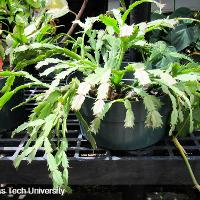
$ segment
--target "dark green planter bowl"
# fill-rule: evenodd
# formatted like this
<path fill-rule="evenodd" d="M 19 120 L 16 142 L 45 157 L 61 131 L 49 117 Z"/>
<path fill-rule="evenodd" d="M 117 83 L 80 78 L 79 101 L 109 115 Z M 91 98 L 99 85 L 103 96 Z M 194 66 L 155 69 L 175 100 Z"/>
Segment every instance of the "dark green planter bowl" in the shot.
<path fill-rule="evenodd" d="M 24 98 L 24 95 L 22 91 L 18 93 L 11 98 L 9 102 L 7 102 L 0 112 L 0 132 L 13 130 L 14 129 L 18 127 L 25 119 L 25 111 L 23 106 L 12 111 L 11 110 L 12 108 L 23 102 Z M 6 78 L 0 78 L 0 91 L 5 84 Z M 14 85 L 15 87 L 20 84 L 23 83 L 23 79 L 17 79 L 16 82 L 18 82 Z M 0 95 L 1 96 L 2 96 L 1 92 Z"/>
<path fill-rule="evenodd" d="M 167 123 L 170 112 L 170 108 L 171 108 L 169 99 L 165 97 L 161 97 L 161 100 L 164 104 L 160 110 L 160 114 L 162 115 L 163 124 L 163 128 L 154 129 L 145 127 L 145 123 L 146 113 L 145 107 L 142 101 L 132 102 L 132 106 L 135 117 L 135 124 L 134 128 L 124 128 L 124 122 L 126 111 L 122 103 L 115 103 L 110 109 L 103 120 L 102 120 L 99 132 L 95 135 L 96 142 L 99 147 L 101 147 L 112 150 L 132 150 L 141 149 L 152 145 L 156 143 L 162 139 L 167 133 Z M 91 108 L 95 101 L 96 100 L 92 98 L 88 97 L 87 98 L 83 105 L 81 111 L 82 116 L 89 124 L 94 118 L 92 114 Z M 83 127 L 81 124 L 81 129 L 84 135 L 86 135 Z"/>

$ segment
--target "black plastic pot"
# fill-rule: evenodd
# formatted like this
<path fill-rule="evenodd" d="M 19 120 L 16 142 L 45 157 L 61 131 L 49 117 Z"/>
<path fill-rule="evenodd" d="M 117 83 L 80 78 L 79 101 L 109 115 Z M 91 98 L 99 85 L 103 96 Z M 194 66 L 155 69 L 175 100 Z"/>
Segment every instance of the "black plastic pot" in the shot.
<path fill-rule="evenodd" d="M 115 103 L 110 109 L 103 120 L 102 120 L 99 132 L 95 135 L 96 142 L 98 146 L 113 150 L 134 150 L 144 148 L 152 145 L 156 143 L 162 139 L 166 135 L 167 129 L 167 123 L 170 112 L 170 103 L 167 97 L 162 97 L 161 99 L 164 104 L 160 110 L 161 115 L 163 116 L 162 120 L 163 120 L 163 128 L 154 129 L 145 127 L 145 123 L 146 113 L 145 107 L 142 101 L 132 102 L 132 106 L 135 117 L 135 124 L 134 128 L 124 128 L 124 122 L 126 111 L 122 103 Z M 94 119 L 91 108 L 95 101 L 95 98 L 87 97 L 81 109 L 81 113 L 84 119 L 89 123 Z M 83 126 L 80 127 L 84 135 L 86 135 Z"/>
<path fill-rule="evenodd" d="M 17 127 L 23 122 L 25 121 L 25 112 L 24 107 L 20 107 L 12 111 L 10 110 L 14 107 L 21 103 L 24 99 L 24 95 L 23 91 L 20 91 L 20 92 L 16 94 L 12 97 L 10 101 L 7 102 L 0 112 L 0 131 L 11 130 L 15 129 Z M 6 78 L 0 78 L 0 91 L 5 84 Z M 20 78 L 16 80 L 16 84 L 13 86 L 15 87 L 20 84 L 23 83 L 23 79 Z M 2 96 L 1 92 L 0 95 L 1 96 Z"/>

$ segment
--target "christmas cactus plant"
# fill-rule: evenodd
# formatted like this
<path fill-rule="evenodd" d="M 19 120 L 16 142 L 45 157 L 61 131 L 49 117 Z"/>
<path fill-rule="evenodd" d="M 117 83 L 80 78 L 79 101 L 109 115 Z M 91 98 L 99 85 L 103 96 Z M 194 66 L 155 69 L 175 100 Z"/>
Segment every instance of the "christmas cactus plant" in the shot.
<path fill-rule="evenodd" d="M 40 84 L 47 89 L 27 101 L 36 100 L 37 105 L 33 110 L 28 121 L 17 128 L 13 133 L 13 135 L 25 130 L 27 131 L 29 138 L 22 152 L 14 162 L 15 167 L 19 167 L 21 161 L 27 156 L 29 163 L 33 160 L 38 149 L 43 147 L 47 158 L 47 162 L 54 187 L 59 187 L 64 188 L 69 192 L 71 191 L 68 185 L 68 171 L 69 165 L 67 156 L 68 142 L 67 138 L 68 134 L 66 121 L 71 111 L 74 111 L 85 130 L 86 137 L 95 149 L 96 143 L 95 139 L 98 134 L 102 124 L 108 113 L 115 104 L 120 104 L 126 110 L 123 125 L 125 129 L 134 129 L 136 112 L 133 111 L 132 103 L 138 102 L 142 102 L 146 111 L 145 120 L 145 126 L 156 130 L 163 126 L 163 117 L 159 110 L 164 106 L 161 97 L 168 98 L 170 102 L 170 108 L 169 130 L 168 134 L 180 151 L 186 163 L 195 186 L 199 191 L 200 188 L 188 162 L 187 156 L 177 139 L 177 137 L 191 132 L 200 127 L 200 119 L 196 112 L 199 110 L 200 90 L 200 66 L 185 55 L 167 49 L 166 53 L 176 58 L 176 62 L 168 62 L 168 64 L 158 66 L 159 60 L 157 50 L 157 44 L 149 43 L 146 39 L 146 35 L 150 32 L 156 29 L 174 28 L 175 25 L 179 23 L 179 19 L 172 19 L 166 18 L 153 21 L 129 25 L 126 23 L 128 15 L 135 7 L 144 2 L 150 2 L 155 3 L 161 10 L 163 5 L 151 0 L 141 0 L 133 3 L 127 9 L 123 8 L 115 9 L 108 13 L 94 18 L 87 18 L 85 23 L 78 20 L 74 21 L 83 28 L 82 35 L 75 40 L 71 39 L 73 45 L 71 50 L 51 44 L 44 46 L 52 51 L 62 53 L 67 59 L 63 60 L 47 57 L 42 61 L 38 62 L 36 68 L 42 68 L 49 63 L 54 64 L 39 75 L 46 76 L 55 71 L 56 75 L 51 83 L 44 83 L 22 72 L 1 72 L 0 76 L 26 76 L 30 78 L 31 84 L 36 83 Z M 131 47 L 139 50 L 143 56 L 143 61 L 139 63 L 135 62 L 130 63 L 123 67 L 122 64 L 126 53 Z M 91 97 L 94 103 L 89 105 L 93 118 L 91 122 L 85 119 L 82 110 L 84 103 Z M 77 71 L 82 73 L 81 77 L 75 77 L 69 80 L 66 85 L 60 85 L 61 81 L 66 79 L 70 74 Z M 17 49 L 17 52 L 35 48 L 41 48 L 43 44 L 39 45 L 24 45 Z M 101 30 L 97 30 L 92 26 L 96 23 L 102 23 L 105 28 Z M 60 140 L 55 144 L 52 140 L 55 136 Z"/>

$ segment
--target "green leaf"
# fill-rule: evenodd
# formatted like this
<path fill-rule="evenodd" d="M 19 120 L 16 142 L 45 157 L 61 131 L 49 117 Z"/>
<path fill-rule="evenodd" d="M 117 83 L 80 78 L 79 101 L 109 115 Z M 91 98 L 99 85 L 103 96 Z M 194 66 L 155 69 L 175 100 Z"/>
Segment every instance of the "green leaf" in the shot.
<path fill-rule="evenodd" d="M 40 4 L 41 0 L 25 0 L 26 2 L 27 3 L 33 7 L 39 9 L 41 6 L 41 2 Z"/>
<path fill-rule="evenodd" d="M 60 70 L 66 70 L 69 66 L 67 64 L 61 63 L 59 64 L 58 64 L 52 67 L 50 67 L 43 72 L 39 74 L 41 75 L 39 76 L 47 76 L 52 73 Z"/>
<path fill-rule="evenodd" d="M 183 66 L 179 64 L 179 66 L 175 65 L 177 66 L 173 66 L 177 68 L 176 73 L 176 75 L 181 74 L 196 73 L 200 73 L 200 67 L 199 63 L 188 63 L 187 65 Z"/>
<path fill-rule="evenodd" d="M 55 124 L 54 124 L 57 117 L 56 114 L 51 114 L 45 118 L 45 123 L 43 127 L 43 136 L 46 137 L 49 135 L 50 131 L 52 131 L 52 127 L 53 128 Z"/>
<path fill-rule="evenodd" d="M 41 119 L 38 119 L 33 121 L 27 122 L 26 122 L 21 125 L 16 129 L 13 131 L 13 134 L 19 133 L 23 131 L 29 127 L 35 127 L 43 125 L 45 122 L 45 121 Z"/>
<path fill-rule="evenodd" d="M 45 152 L 48 154 L 52 153 L 53 151 L 53 149 L 52 149 L 50 141 L 49 142 L 48 138 L 45 138 L 44 143 Z"/>
<path fill-rule="evenodd" d="M 58 167 L 56 161 L 54 157 L 51 153 L 48 153 L 47 156 L 47 160 L 49 168 L 50 171 L 54 173 L 56 170 L 57 172 Z"/>
<path fill-rule="evenodd" d="M 104 15 L 100 15 L 99 19 L 107 26 L 110 26 L 114 29 L 115 33 L 119 34 L 120 31 L 118 25 L 117 20 L 111 17 Z"/>
<path fill-rule="evenodd" d="M 193 115 L 192 105 L 189 98 L 187 97 L 186 93 L 182 91 L 177 87 L 172 86 L 171 88 L 173 92 L 177 95 L 182 99 L 183 99 L 188 108 L 189 112 L 190 123 L 190 127 L 189 129 L 190 133 L 193 132 L 194 128 Z"/>
<path fill-rule="evenodd" d="M 26 45 L 22 45 L 18 47 L 15 48 L 11 54 L 11 64 L 15 65 L 15 69 L 18 70 L 22 69 L 27 66 L 33 64 L 38 63 L 38 62 L 57 54 L 63 54 L 64 56 L 72 58 L 76 60 L 80 60 L 81 58 L 79 55 L 65 48 L 59 47 L 55 45 L 47 43 L 31 43 L 33 44 Z M 86 64 L 93 65 L 92 63 L 88 62 Z M 34 54 L 34 58 L 33 56 Z"/>
<path fill-rule="evenodd" d="M 15 76 L 11 76 L 7 78 L 5 85 L 1 90 L 2 93 L 9 92 L 10 92 L 11 88 L 13 85 L 15 78 Z"/>
<path fill-rule="evenodd" d="M 59 147 L 63 150 L 61 151 L 66 151 L 68 148 L 68 142 L 66 137 L 63 137 L 61 144 L 61 147 Z"/>
<path fill-rule="evenodd" d="M 51 58 L 46 58 L 45 60 L 38 62 L 36 66 L 35 67 L 36 69 L 40 69 L 44 66 L 46 66 L 50 64 L 53 64 L 64 63 L 64 61 L 59 59 Z"/>
<path fill-rule="evenodd" d="M 28 156 L 28 162 L 31 163 L 34 159 L 38 150 L 37 149 L 33 149 L 32 151 Z"/>
<path fill-rule="evenodd" d="M 120 70 L 113 70 L 112 73 L 113 77 L 111 77 L 111 81 L 115 84 L 113 85 L 119 85 L 123 78 L 125 74 L 125 71 L 124 70 L 118 71 Z"/>
<path fill-rule="evenodd" d="M 161 104 L 160 100 L 156 97 L 152 95 L 148 95 L 146 93 L 143 99 L 145 107 L 147 110 L 148 111 L 145 123 L 147 127 L 157 128 L 162 127 L 163 123 L 162 121 L 162 117 L 158 111 L 158 110 L 161 106 Z"/>
<path fill-rule="evenodd" d="M 135 74 L 134 72 L 135 78 L 139 79 L 138 80 L 140 85 L 144 86 L 150 84 L 151 82 L 148 72 L 145 70 L 145 65 L 142 63 L 134 63 L 133 65 L 135 70 Z"/>
<path fill-rule="evenodd" d="M 175 78 L 171 76 L 172 75 L 168 72 L 163 70 L 157 69 L 155 70 L 148 70 L 149 73 L 157 77 L 160 77 L 160 80 L 158 80 L 166 85 L 171 86 L 172 86 L 176 84 L 177 82 Z"/>
<path fill-rule="evenodd" d="M 52 172 L 53 181 L 54 181 L 56 185 L 62 187 L 64 183 L 63 181 L 62 174 L 60 171 L 56 170 Z"/>
<path fill-rule="evenodd" d="M 13 91 L 9 91 L 11 92 L 7 92 L 1 97 L 0 98 L 0 111 L 6 103 L 13 97 L 14 93 Z"/>
<path fill-rule="evenodd" d="M 19 155 L 17 157 L 14 161 L 14 164 L 15 168 L 18 168 L 22 160 L 32 152 L 33 148 L 34 147 L 30 147 L 28 148 Z"/>
<path fill-rule="evenodd" d="M 146 107 L 148 111 L 152 111 L 156 109 L 159 109 L 161 106 L 162 105 L 159 99 L 160 98 L 155 97 L 157 96 L 149 95 L 145 95 L 144 97 L 144 101 L 145 107 Z"/>
<path fill-rule="evenodd" d="M 91 131 L 96 134 L 97 133 L 98 133 L 99 128 L 100 130 L 101 119 L 97 117 L 92 121 L 90 128 Z"/>
<path fill-rule="evenodd" d="M 33 110 L 34 115 L 37 116 L 38 116 L 43 108 L 46 104 L 46 101 L 43 101 L 39 103 L 38 104 Z"/>
<path fill-rule="evenodd" d="M 66 153 L 64 151 L 62 154 L 62 165 L 64 168 L 68 168 L 69 166 L 69 164 Z"/>
<path fill-rule="evenodd" d="M 44 105 L 40 112 L 39 116 L 37 117 L 40 119 L 44 119 L 50 115 L 51 113 L 51 109 L 53 105 L 49 102 L 44 102 L 46 103 L 42 105 Z"/>
<path fill-rule="evenodd" d="M 158 111 L 154 110 L 149 112 L 148 112 L 145 123 L 147 127 L 157 128 L 162 127 L 163 123 L 162 121 L 162 117 Z"/>
<path fill-rule="evenodd" d="M 62 157 L 63 153 L 62 149 L 59 149 L 56 154 L 55 157 L 56 162 L 58 166 L 60 165 L 62 161 Z"/>
<path fill-rule="evenodd" d="M 135 119 L 134 114 L 132 110 L 132 106 L 130 101 L 127 99 L 124 101 L 125 108 L 127 109 L 126 113 L 125 124 L 125 128 L 132 128 L 134 127 L 134 123 Z"/>
<path fill-rule="evenodd" d="M 35 100 L 37 98 L 43 95 L 41 94 L 37 94 L 39 95 L 36 95 L 25 100 L 27 101 L 23 102 L 12 108 L 12 112 L 13 110 L 25 105 L 30 102 Z"/>
<path fill-rule="evenodd" d="M 69 175 L 68 170 L 66 167 L 63 171 L 63 180 L 65 185 L 67 186 L 68 184 Z"/>
<path fill-rule="evenodd" d="M 44 142 L 45 138 L 42 134 L 40 137 L 38 137 L 33 147 L 35 149 L 39 149 L 41 146 L 42 148 L 42 146 Z"/>
<path fill-rule="evenodd" d="M 188 27 L 184 24 L 179 24 L 181 25 L 176 26 L 174 30 L 171 31 L 169 35 L 166 39 L 170 42 L 170 44 L 176 47 L 177 51 L 180 51 L 191 45 L 191 44 L 197 40 L 196 27 Z"/>
<path fill-rule="evenodd" d="M 163 92 L 167 94 L 170 97 L 172 105 L 171 119 L 170 124 L 171 127 L 170 128 L 169 135 L 171 136 L 173 132 L 174 131 L 176 126 L 178 123 L 178 118 L 180 111 L 181 108 L 179 106 L 179 113 L 177 107 L 178 107 L 176 98 L 174 96 L 169 90 L 166 86 L 162 86 L 162 88 Z"/>
<path fill-rule="evenodd" d="M 61 92 L 57 90 L 54 91 L 48 96 L 47 101 L 48 102 L 52 104 L 56 103 L 60 97 L 61 96 Z"/>

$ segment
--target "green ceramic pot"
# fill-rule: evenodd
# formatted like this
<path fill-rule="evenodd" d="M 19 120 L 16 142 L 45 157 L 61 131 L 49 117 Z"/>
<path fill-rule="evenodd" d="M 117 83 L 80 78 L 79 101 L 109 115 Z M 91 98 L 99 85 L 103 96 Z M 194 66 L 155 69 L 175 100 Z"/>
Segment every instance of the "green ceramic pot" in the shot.
<path fill-rule="evenodd" d="M 99 132 L 97 133 L 95 137 L 97 145 L 104 148 L 112 150 L 134 150 L 144 148 L 152 145 L 156 143 L 162 139 L 166 135 L 168 127 L 167 124 L 169 116 L 171 109 L 171 107 L 169 99 L 165 97 L 167 96 L 161 98 L 161 100 L 164 104 L 160 110 L 160 114 L 164 117 L 162 117 L 163 123 L 163 127 L 155 129 L 145 127 L 145 123 L 146 113 L 145 107 L 142 101 L 132 102 L 132 106 L 135 117 L 135 124 L 134 128 L 124 128 L 124 121 L 126 113 L 126 109 L 122 103 L 117 103 L 113 104 L 103 120 L 102 120 Z M 95 101 L 95 98 L 87 97 L 81 109 L 81 113 L 84 119 L 89 123 L 94 119 L 91 108 Z M 83 127 L 81 124 L 81 129 L 84 135 L 86 135 Z"/>

